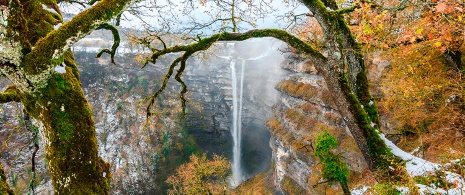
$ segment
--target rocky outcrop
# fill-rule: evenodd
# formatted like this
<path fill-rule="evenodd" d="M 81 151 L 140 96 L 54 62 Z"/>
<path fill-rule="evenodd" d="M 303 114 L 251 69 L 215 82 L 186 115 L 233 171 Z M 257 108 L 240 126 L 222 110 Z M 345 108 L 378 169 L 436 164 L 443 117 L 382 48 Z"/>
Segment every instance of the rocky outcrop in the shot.
<path fill-rule="evenodd" d="M 293 72 L 293 73 L 275 86 L 281 93 L 280 101 L 273 107 L 273 116 L 269 119 L 267 123 L 272 135 L 270 145 L 273 151 L 273 158 L 274 166 L 272 174 L 277 191 L 287 194 L 293 194 L 297 192 L 303 194 L 334 194 L 327 192 L 332 191 L 341 191 L 338 185 L 329 186 L 321 176 L 321 164 L 319 164 L 318 158 L 313 155 L 316 137 L 326 131 L 338 139 L 339 145 L 335 152 L 340 153 L 348 165 L 352 176 L 361 175 L 367 168 L 362 155 L 336 108 L 324 81 L 321 75 L 316 71 L 311 62 L 299 58 L 295 56 L 288 56 L 287 60 L 283 62 L 282 67 Z"/>

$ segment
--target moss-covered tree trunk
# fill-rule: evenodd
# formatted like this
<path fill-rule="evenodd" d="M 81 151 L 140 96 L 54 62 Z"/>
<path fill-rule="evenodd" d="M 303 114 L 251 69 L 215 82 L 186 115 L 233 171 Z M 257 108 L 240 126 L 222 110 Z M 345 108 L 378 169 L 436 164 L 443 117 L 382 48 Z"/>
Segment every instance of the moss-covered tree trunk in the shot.
<path fill-rule="evenodd" d="M 384 164 L 383 155 L 391 155 L 390 150 L 380 138 L 375 129 L 379 129 L 379 124 L 377 108 L 369 92 L 368 83 L 363 57 L 359 46 L 356 42 L 342 15 L 346 11 L 338 9 L 334 0 L 301 0 L 304 4 L 313 14 L 321 26 L 325 39 L 325 45 L 328 52 L 326 63 L 315 63 L 315 67 L 323 76 L 326 82 L 328 88 L 337 107 L 363 155 L 371 170 Z"/>
<path fill-rule="evenodd" d="M 72 53 L 69 51 L 65 53 L 66 73 L 53 73 L 46 86 L 32 95 L 28 94 L 21 95 L 21 101 L 25 106 L 27 112 L 36 119 L 40 119 L 42 127 L 40 131 L 41 138 L 44 142 L 45 150 L 45 157 L 48 163 L 48 168 L 53 181 L 53 185 L 57 194 L 108 194 L 111 177 L 110 170 L 110 165 L 103 160 L 98 155 L 98 148 L 91 108 L 88 103 L 82 90 L 77 71 L 77 67 L 73 64 Z"/>
<path fill-rule="evenodd" d="M 0 72 L 11 81 L 12 85 L 5 92 L 0 94 L 0 103 L 15 101 L 23 103 L 26 111 L 38 121 L 41 139 L 45 146 L 45 155 L 54 188 L 56 194 L 108 194 L 111 180 L 110 165 L 98 156 L 98 148 L 92 112 L 83 92 L 77 67 L 74 63 L 74 57 L 69 49 L 71 45 L 79 40 L 101 25 L 120 13 L 134 1 L 128 0 L 102 0 L 91 8 L 79 14 L 56 30 L 53 26 L 62 21 L 59 11 L 55 13 L 44 9 L 44 7 L 56 7 L 56 0 L 11 0 L 8 7 L 0 6 Z"/>

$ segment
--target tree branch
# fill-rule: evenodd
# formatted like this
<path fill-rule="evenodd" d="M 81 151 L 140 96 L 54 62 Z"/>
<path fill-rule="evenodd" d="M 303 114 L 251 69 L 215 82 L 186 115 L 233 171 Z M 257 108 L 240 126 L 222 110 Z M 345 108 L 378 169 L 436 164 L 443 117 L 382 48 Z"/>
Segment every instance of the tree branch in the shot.
<path fill-rule="evenodd" d="M 275 29 L 264 29 L 262 30 L 253 30 L 243 33 L 219 33 L 203 39 L 199 39 L 199 41 L 188 45 L 179 45 L 168 47 L 164 44 L 164 49 L 160 50 L 152 49 L 153 53 L 151 57 L 147 59 L 142 68 L 143 68 L 150 62 L 155 64 L 157 59 L 161 56 L 170 53 L 184 52 L 184 54 L 173 61 L 170 66 L 163 80 L 162 85 L 153 95 L 146 99 L 146 100 L 150 101 L 146 111 L 148 116 L 153 115 L 152 110 L 155 101 L 158 96 L 165 88 L 173 73 L 175 67 L 181 62 L 181 65 L 177 72 L 175 79 L 182 85 L 182 89 L 180 93 L 180 97 L 182 102 L 182 118 L 185 114 L 186 100 L 184 96 L 187 91 L 186 86 L 181 77 L 186 65 L 186 61 L 190 56 L 196 52 L 206 50 L 217 41 L 243 41 L 251 38 L 270 37 L 274 37 L 287 43 L 312 59 L 317 63 L 322 63 L 327 59 L 318 51 L 298 38 L 283 30 Z"/>
<path fill-rule="evenodd" d="M 165 88 L 167 84 L 173 73 L 174 69 L 182 59 L 182 57 L 178 57 L 180 58 L 175 59 L 170 66 L 163 80 L 161 87 L 149 98 L 147 98 L 151 100 L 149 100 L 149 104 L 147 107 L 146 112 L 148 117 L 153 115 L 154 113 L 151 111 L 155 102 L 155 101 L 158 96 Z"/>
<path fill-rule="evenodd" d="M 360 8 L 360 6 L 352 6 L 347 8 L 341 9 L 336 10 L 336 13 L 343 15 L 342 14 L 350 13 L 354 11 L 355 11 L 356 8 Z"/>
<path fill-rule="evenodd" d="M 74 17 L 71 21 L 65 23 L 56 30 L 52 31 L 45 37 L 41 39 L 35 44 L 35 48 L 27 55 L 25 57 L 24 69 L 27 74 L 33 76 L 49 72 L 52 69 L 57 65 L 61 63 L 61 57 L 66 50 L 73 44 L 84 37 L 102 24 L 109 21 L 115 16 L 119 14 L 132 3 L 135 2 L 132 0 L 101 0 L 96 5 Z M 42 79 L 30 78 L 34 82 L 42 82 Z"/>
<path fill-rule="evenodd" d="M 176 80 L 181 84 L 182 88 L 181 92 L 180 93 L 181 105 L 182 107 L 181 120 L 184 118 L 186 109 L 186 101 L 187 101 L 184 96 L 187 91 L 187 87 L 183 80 L 182 81 L 181 77 L 186 66 L 186 61 L 190 56 L 193 53 L 187 52 L 183 55 L 182 59 L 180 68 L 179 68 L 175 77 Z"/>
<path fill-rule="evenodd" d="M 20 100 L 18 93 L 18 89 L 17 91 L 16 86 L 12 85 L 13 86 L 9 86 L 3 93 L 0 93 L 0 103 L 17 102 L 21 101 Z"/>
<path fill-rule="evenodd" d="M 147 59 L 142 68 L 143 68 L 150 62 L 155 64 L 158 57 L 162 56 L 169 53 L 186 52 L 190 52 L 194 53 L 198 51 L 206 50 L 214 43 L 220 41 L 242 41 L 253 38 L 273 37 L 287 43 L 291 46 L 300 51 L 304 54 L 311 59 L 319 61 L 326 61 L 326 57 L 325 57 L 318 51 L 311 46 L 301 40 L 293 35 L 283 30 L 275 29 L 261 29 L 259 30 L 251 30 L 244 33 L 221 33 L 213 35 L 207 38 L 201 39 L 200 41 L 187 45 L 178 45 L 166 48 L 166 49 L 156 51 L 152 54 L 151 58 Z"/>
<path fill-rule="evenodd" d="M 103 49 L 97 54 L 96 58 L 100 58 L 103 53 L 107 53 L 110 54 L 112 63 L 115 64 L 114 57 L 117 49 L 120 43 L 120 38 L 118 30 L 113 26 L 107 23 L 103 23 L 105 24 L 101 24 L 96 30 L 103 29 L 109 30 L 111 31 L 113 36 L 114 42 L 112 46 L 111 50 L 107 49 L 108 48 Z"/>

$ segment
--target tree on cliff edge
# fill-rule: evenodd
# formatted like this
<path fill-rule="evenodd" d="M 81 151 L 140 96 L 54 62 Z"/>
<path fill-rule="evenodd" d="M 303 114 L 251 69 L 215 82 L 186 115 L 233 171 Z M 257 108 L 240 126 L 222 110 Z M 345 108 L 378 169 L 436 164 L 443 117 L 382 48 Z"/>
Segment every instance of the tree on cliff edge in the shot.
<path fill-rule="evenodd" d="M 8 78 L 12 84 L 0 96 L 0 103 L 13 102 L 20 102 L 25 106 L 25 111 L 40 123 L 40 135 L 45 147 L 45 155 L 54 188 L 56 194 L 108 194 L 111 175 L 109 169 L 110 165 L 98 156 L 96 134 L 91 109 L 84 95 L 79 77 L 78 69 L 69 48 L 76 42 L 98 28 L 112 29 L 105 24 L 137 1 L 131 0 L 102 0 L 87 10 L 77 15 L 69 22 L 65 23 L 55 30 L 53 26 L 61 22 L 61 14 L 44 9 L 48 6 L 57 9 L 56 0 L 12 0 L 7 3 L 2 3 L 0 7 L 0 66 L 1 76 Z M 323 76 L 331 93 L 332 97 L 371 169 L 382 164 L 381 156 L 390 155 L 390 151 L 380 139 L 375 129 L 379 126 L 378 115 L 368 90 L 368 83 L 360 49 L 342 15 L 354 8 L 339 9 L 334 0 L 301 0 L 322 27 L 325 39 L 325 44 L 328 54 L 324 55 L 312 47 L 288 32 L 276 29 L 253 30 L 241 33 L 233 32 L 223 32 L 207 37 L 201 38 L 188 45 L 181 45 L 156 49 L 146 44 L 154 53 L 146 62 L 156 63 L 157 58 L 168 53 L 181 52 L 184 53 L 171 64 L 163 84 L 163 89 L 178 64 L 180 65 L 175 78 L 183 84 L 181 77 L 189 57 L 196 52 L 208 49 L 216 41 L 239 41 L 259 37 L 272 37 L 282 40 L 301 52 L 312 61 L 317 69 Z M 154 102 L 159 91 L 152 96 L 150 106 Z M 181 99 L 186 88 L 184 84 Z M 149 106 L 148 113 L 152 113 Z M 65 71 L 60 67 L 64 66 Z"/>

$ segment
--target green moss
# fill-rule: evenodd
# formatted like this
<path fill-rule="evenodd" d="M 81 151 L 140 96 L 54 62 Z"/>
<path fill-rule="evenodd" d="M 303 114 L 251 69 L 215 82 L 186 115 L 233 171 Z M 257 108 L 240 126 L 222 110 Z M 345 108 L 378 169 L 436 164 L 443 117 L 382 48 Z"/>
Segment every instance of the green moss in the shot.
<path fill-rule="evenodd" d="M 378 128 L 380 124 L 379 120 L 379 116 L 376 104 L 371 96 L 369 92 L 369 85 L 367 77 L 364 68 L 359 74 L 358 72 L 356 80 L 356 84 L 358 88 L 357 93 L 357 97 L 363 106 L 368 115 L 368 120 L 372 122 L 378 126 Z"/>
<path fill-rule="evenodd" d="M 42 37 L 35 45 L 35 49 L 30 53 L 25 56 L 24 70 L 28 73 L 34 75 L 39 74 L 43 71 L 51 67 L 58 65 L 57 61 L 53 60 L 56 53 L 60 54 L 60 50 L 66 45 L 68 44 L 69 39 L 77 38 L 89 33 L 100 24 L 95 21 L 109 21 L 112 17 L 121 12 L 124 7 L 128 4 L 129 0 L 101 0 L 98 4 L 74 17 L 70 22 L 65 23 L 57 30 L 51 32 L 49 27 L 39 35 Z M 76 39 L 71 41 L 77 41 Z M 51 29 L 53 29 L 52 25 Z"/>
<path fill-rule="evenodd" d="M 72 54 L 65 54 L 65 59 L 70 66 L 66 66 L 66 73 L 62 74 L 54 73 L 48 81 L 46 87 L 39 90 L 33 94 L 24 94 L 22 99 L 28 113 L 35 118 L 41 121 L 44 126 L 45 155 L 56 194 L 108 194 L 110 185 L 111 175 L 109 168 L 111 166 L 98 157 L 97 143 L 91 109 L 82 90 L 78 75 L 74 75 L 72 58 Z"/>
<path fill-rule="evenodd" d="M 339 142 L 335 138 L 326 131 L 317 137 L 316 142 L 315 148 L 314 155 L 318 157 L 323 165 L 322 172 L 322 176 L 329 181 L 336 181 L 347 185 L 349 173 L 349 170 L 347 165 L 343 160 L 341 156 L 337 154 L 335 154 L 330 150 L 337 148 Z"/>
<path fill-rule="evenodd" d="M 380 183 L 382 184 L 378 184 L 373 187 L 376 193 L 376 194 L 383 195 L 401 195 L 402 193 L 396 189 L 396 185 L 389 184 L 385 183 Z"/>
<path fill-rule="evenodd" d="M 20 101 L 18 92 L 15 86 L 10 86 L 2 93 L 0 93 L 0 103 L 5 103 L 13 101 L 18 102 Z"/>

